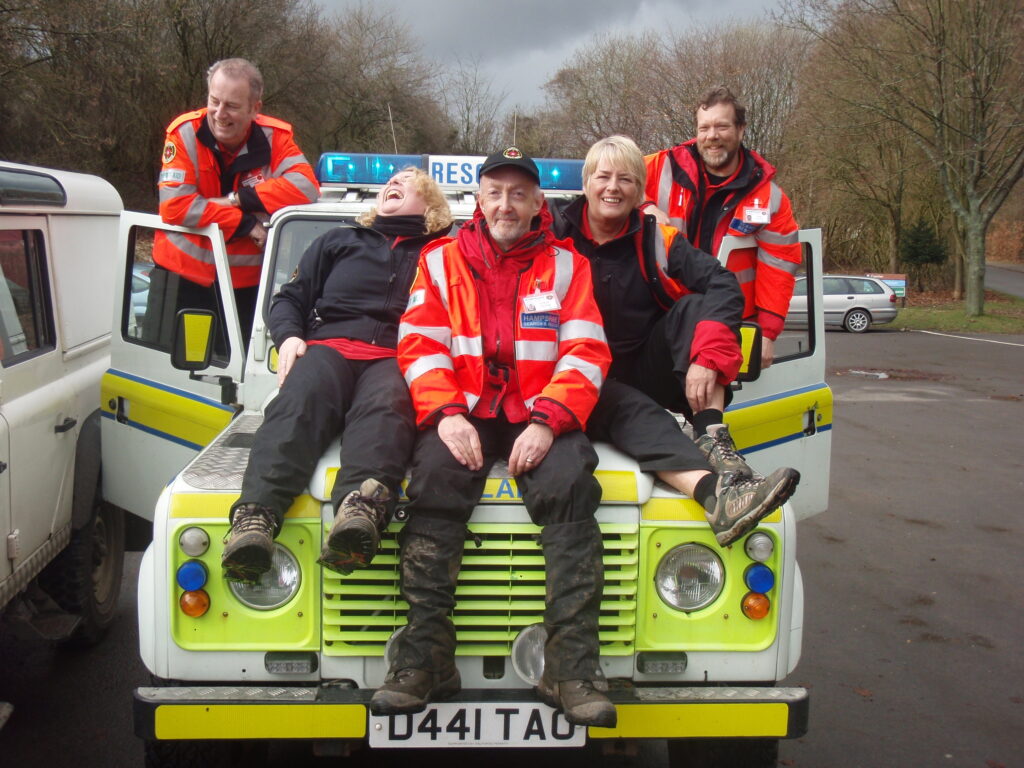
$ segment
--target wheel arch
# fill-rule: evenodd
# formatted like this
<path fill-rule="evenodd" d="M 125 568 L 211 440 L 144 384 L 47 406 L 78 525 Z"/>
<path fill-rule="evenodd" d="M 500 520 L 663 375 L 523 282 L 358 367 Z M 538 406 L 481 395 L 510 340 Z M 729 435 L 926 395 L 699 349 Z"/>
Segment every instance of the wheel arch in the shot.
<path fill-rule="evenodd" d="M 72 508 L 72 530 L 79 530 L 88 524 L 93 514 L 99 487 L 101 464 L 100 410 L 96 409 L 86 418 L 79 432 L 76 444 Z"/>

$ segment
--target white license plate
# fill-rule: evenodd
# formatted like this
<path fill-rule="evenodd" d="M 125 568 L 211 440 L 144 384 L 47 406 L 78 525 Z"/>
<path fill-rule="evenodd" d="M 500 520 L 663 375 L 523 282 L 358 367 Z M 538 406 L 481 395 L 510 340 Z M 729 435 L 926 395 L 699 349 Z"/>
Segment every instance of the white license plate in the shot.
<path fill-rule="evenodd" d="M 561 713 L 541 702 L 472 704 L 444 703 L 432 704 L 423 712 L 411 715 L 369 716 L 369 745 L 375 748 L 528 747 L 579 747 L 585 744 L 586 728 L 569 723 Z"/>

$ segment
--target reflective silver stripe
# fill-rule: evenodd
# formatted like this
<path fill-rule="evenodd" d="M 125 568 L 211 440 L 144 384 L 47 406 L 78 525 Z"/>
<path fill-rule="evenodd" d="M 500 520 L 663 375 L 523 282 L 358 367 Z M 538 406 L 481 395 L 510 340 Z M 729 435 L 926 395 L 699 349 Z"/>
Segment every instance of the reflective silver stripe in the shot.
<path fill-rule="evenodd" d="M 599 366 L 576 356 L 568 355 L 562 357 L 557 364 L 555 370 L 555 375 L 568 370 L 575 370 L 579 372 L 589 380 L 596 388 L 600 388 L 603 382 L 603 376 Z"/>
<path fill-rule="evenodd" d="M 552 341 L 531 341 L 517 340 L 515 343 L 515 355 L 517 360 L 534 362 L 539 361 L 553 361 L 557 359 L 558 346 L 556 342 Z"/>
<path fill-rule="evenodd" d="M 774 245 L 792 245 L 799 243 L 799 230 L 794 230 L 789 233 L 782 233 L 761 229 L 757 234 L 758 241 Z"/>
<path fill-rule="evenodd" d="M 280 177 L 287 173 L 288 170 L 299 164 L 306 163 L 305 157 L 300 153 L 284 158 L 273 172 Z"/>
<path fill-rule="evenodd" d="M 562 341 L 585 338 L 606 342 L 606 337 L 604 329 L 601 324 L 595 323 L 589 321 L 576 319 L 578 320 L 571 320 L 561 325 L 559 329 L 559 340 Z"/>
<path fill-rule="evenodd" d="M 198 190 L 194 185 L 188 184 L 180 184 L 176 186 L 165 186 L 161 185 L 158 190 L 161 202 L 177 198 L 196 194 Z"/>
<path fill-rule="evenodd" d="M 668 267 L 667 254 L 667 249 L 664 236 L 660 230 L 655 232 L 655 252 L 656 262 L 662 272 L 667 272 Z M 649 281 L 653 276 L 648 276 Z"/>
<path fill-rule="evenodd" d="M 673 181 L 671 171 L 671 162 L 666 151 L 663 155 L 663 159 L 659 182 L 658 191 L 657 207 L 667 214 L 670 208 L 672 185 Z"/>
<path fill-rule="evenodd" d="M 195 129 L 191 121 L 187 121 L 181 125 L 178 132 L 190 161 L 192 165 L 193 170 L 197 177 L 199 172 L 198 149 Z"/>
<path fill-rule="evenodd" d="M 560 302 L 564 300 L 573 277 L 573 253 L 563 248 L 555 248 L 555 265 L 554 290 Z"/>
<path fill-rule="evenodd" d="M 191 203 L 182 220 L 183 226 L 200 226 L 204 212 L 208 204 L 208 200 L 198 195 Z"/>
<path fill-rule="evenodd" d="M 451 358 L 447 355 L 441 354 L 420 357 L 405 371 L 404 378 L 410 387 L 414 381 L 421 376 L 431 371 L 441 369 L 450 370 L 454 370 Z"/>
<path fill-rule="evenodd" d="M 757 254 L 758 262 L 776 268 L 795 276 L 800 264 L 785 260 L 775 256 L 760 248 L 758 248 Z"/>
<path fill-rule="evenodd" d="M 468 392 L 462 392 L 463 396 L 467 403 L 468 408 L 470 412 L 474 409 L 480 398 L 479 396 Z"/>
<path fill-rule="evenodd" d="M 429 326 L 419 326 L 408 323 L 400 323 L 399 328 L 399 338 L 402 339 L 411 334 L 415 334 L 427 337 L 437 342 L 446 348 L 450 348 L 451 344 L 451 329 L 446 326 L 439 327 Z"/>
<path fill-rule="evenodd" d="M 535 396 L 525 399 L 524 402 L 527 408 L 528 409 L 532 409 L 534 403 L 540 395 L 535 395 Z"/>
<path fill-rule="evenodd" d="M 734 273 L 740 285 L 751 282 L 755 279 L 756 270 L 753 268 L 747 268 Z"/>
<path fill-rule="evenodd" d="M 781 207 L 782 197 L 782 190 L 773 180 L 770 184 L 769 213 L 773 215 L 778 212 Z"/>
<path fill-rule="evenodd" d="M 168 239 L 176 248 L 195 260 L 208 264 L 214 264 L 214 255 L 212 249 L 203 248 L 192 241 L 183 233 L 172 231 L 165 232 Z M 262 253 L 255 254 L 228 254 L 229 265 L 233 267 L 248 266 L 259 266 L 262 262 Z"/>
<path fill-rule="evenodd" d="M 481 337 L 456 336 L 452 339 L 451 350 L 453 356 L 460 356 L 483 357 L 483 345 Z"/>
<path fill-rule="evenodd" d="M 449 308 L 448 285 L 443 259 L 443 245 L 438 245 L 425 253 L 424 258 L 431 281 L 438 289 L 443 305 L 446 310 Z"/>
<path fill-rule="evenodd" d="M 300 193 L 302 193 L 309 202 L 315 202 L 318 196 L 316 188 L 310 180 L 306 176 L 299 172 L 293 172 L 283 175 L 281 178 L 285 179 L 295 186 Z"/>

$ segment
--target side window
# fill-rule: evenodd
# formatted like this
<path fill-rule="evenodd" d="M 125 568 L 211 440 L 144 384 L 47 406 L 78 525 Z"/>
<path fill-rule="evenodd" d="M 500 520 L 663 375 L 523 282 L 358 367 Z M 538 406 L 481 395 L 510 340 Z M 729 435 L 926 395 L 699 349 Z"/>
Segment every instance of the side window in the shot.
<path fill-rule="evenodd" d="M 54 348 L 55 338 L 42 232 L 38 230 L 0 230 L 0 326 L 1 362 L 4 367 L 14 364 L 38 351 Z"/>
<path fill-rule="evenodd" d="M 156 267 L 153 260 L 153 251 L 161 232 L 145 227 L 133 227 L 126 269 L 125 292 L 123 298 L 121 331 L 124 338 L 131 342 L 170 353 L 172 336 L 178 311 L 186 308 L 213 310 L 218 318 L 212 365 L 223 367 L 228 363 L 229 347 L 227 340 L 224 309 L 215 285 L 207 287 L 196 284 L 166 270 Z"/>
<path fill-rule="evenodd" d="M 880 294 L 885 292 L 875 281 L 868 279 L 851 279 L 850 281 L 854 293 L 865 294 Z"/>
<path fill-rule="evenodd" d="M 774 351 L 776 363 L 809 355 L 813 352 L 814 342 L 812 330 L 808 324 L 808 318 L 813 317 L 815 309 L 812 295 L 808 296 L 808 284 L 813 276 L 813 263 L 810 246 L 803 245 L 803 265 L 798 271 L 792 300 L 783 331 L 776 340 Z"/>
<path fill-rule="evenodd" d="M 845 279 L 832 277 L 832 278 L 827 277 L 823 279 L 823 295 L 836 295 L 845 294 L 850 292 Z"/>

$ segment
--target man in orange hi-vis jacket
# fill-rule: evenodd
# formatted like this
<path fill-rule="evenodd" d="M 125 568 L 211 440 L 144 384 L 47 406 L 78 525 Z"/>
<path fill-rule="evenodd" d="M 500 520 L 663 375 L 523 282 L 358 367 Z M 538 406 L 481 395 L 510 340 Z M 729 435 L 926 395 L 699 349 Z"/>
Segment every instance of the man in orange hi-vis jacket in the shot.
<path fill-rule="evenodd" d="M 208 70 L 208 106 L 176 117 L 168 126 L 159 179 L 159 212 L 166 223 L 196 227 L 217 223 L 224 234 L 239 314 L 245 332 L 251 327 L 267 232 L 265 226 L 271 213 L 285 206 L 316 201 L 320 191 L 313 171 L 295 142 L 291 125 L 260 113 L 263 85 L 261 73 L 250 61 L 235 58 L 217 62 Z M 216 295 L 212 289 L 216 276 L 212 247 L 207 238 L 179 232 L 157 232 L 152 256 L 156 265 L 151 274 L 150 301 L 167 302 L 173 309 L 184 307 L 216 309 Z M 158 323 L 152 311 L 147 311 L 146 324 Z M 145 332 L 165 335 L 167 331 L 148 327 Z"/>
<path fill-rule="evenodd" d="M 593 293 L 589 263 L 567 243 L 555 239 L 536 164 L 514 146 L 488 157 L 481 167 L 477 214 L 455 237 L 425 248 L 399 332 L 398 363 L 409 386 L 419 429 L 408 488 L 407 522 L 401 533 L 401 593 L 409 605 L 407 628 L 398 636 L 388 675 L 369 703 L 375 714 L 414 713 L 461 690 L 461 677 L 455 661 L 456 633 L 450 618 L 469 520 L 494 462 L 506 458 L 531 519 L 540 526 L 547 585 L 543 618 L 547 634 L 544 671 L 537 688 L 541 697 L 575 724 L 610 727 L 616 723 L 616 709 L 602 691 L 605 685 L 599 661 L 598 624 L 603 585 L 602 534 L 594 517 L 602 491 L 593 475 L 598 456 L 583 432 L 610 364 L 610 353 Z"/>
<path fill-rule="evenodd" d="M 694 246 L 716 256 L 724 235 L 754 236 L 757 247 L 733 251 L 726 266 L 736 275 L 745 298 L 744 319 L 757 321 L 762 330 L 762 367 L 772 365 L 775 340 L 782 331 L 793 290 L 795 275 L 802 262 L 797 226 L 789 199 L 774 181 L 775 169 L 758 154 L 742 145 L 746 122 L 746 109 L 727 87 L 717 87 L 703 96 L 695 110 L 696 138 L 646 157 L 647 178 L 643 210 L 684 233 Z"/>

